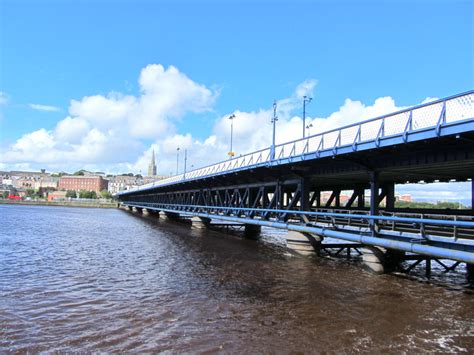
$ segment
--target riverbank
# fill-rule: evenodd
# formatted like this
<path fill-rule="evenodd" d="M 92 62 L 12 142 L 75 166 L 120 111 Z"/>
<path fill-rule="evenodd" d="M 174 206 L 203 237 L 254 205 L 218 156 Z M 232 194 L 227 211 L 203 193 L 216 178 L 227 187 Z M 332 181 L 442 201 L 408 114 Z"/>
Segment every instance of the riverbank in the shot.
<path fill-rule="evenodd" d="M 23 201 L 12 200 L 0 199 L 0 204 L 15 205 L 27 205 L 50 206 L 72 207 L 95 208 L 117 208 L 118 206 L 117 202 L 103 201 L 98 200 L 96 201 L 76 201 L 72 200 L 58 201 L 50 201 L 32 200 L 28 201 L 22 200 Z"/>

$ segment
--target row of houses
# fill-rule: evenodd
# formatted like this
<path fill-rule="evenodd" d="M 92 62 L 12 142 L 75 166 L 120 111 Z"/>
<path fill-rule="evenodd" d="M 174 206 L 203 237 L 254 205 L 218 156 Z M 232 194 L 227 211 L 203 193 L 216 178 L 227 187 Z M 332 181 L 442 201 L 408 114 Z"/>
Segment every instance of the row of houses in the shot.
<path fill-rule="evenodd" d="M 0 171 L 0 184 L 4 190 L 19 191 L 23 192 L 29 189 L 50 191 L 59 190 L 71 190 L 78 191 L 83 190 L 99 192 L 106 190 L 113 194 L 140 186 L 141 185 L 164 178 L 160 176 L 144 177 L 137 175 L 106 175 L 102 173 L 95 173 L 83 172 L 83 175 L 69 175 L 57 176 L 47 173 L 43 169 L 39 172 L 15 171 L 4 172 L 6 171 Z"/>

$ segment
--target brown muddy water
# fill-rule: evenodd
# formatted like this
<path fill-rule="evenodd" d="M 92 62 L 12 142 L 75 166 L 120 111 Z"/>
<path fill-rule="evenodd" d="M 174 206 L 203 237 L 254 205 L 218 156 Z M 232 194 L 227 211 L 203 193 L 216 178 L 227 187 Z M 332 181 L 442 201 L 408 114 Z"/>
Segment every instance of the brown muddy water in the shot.
<path fill-rule="evenodd" d="M 440 276 L 429 282 L 422 278 L 410 279 L 392 275 L 376 276 L 363 271 L 359 262 L 298 257 L 285 250 L 282 233 L 264 229 L 262 238 L 256 241 L 209 230 L 194 230 L 184 225 L 160 221 L 153 217 L 142 217 L 120 210 L 27 206 L 0 206 L 0 352 L 15 351 L 86 351 L 268 353 L 311 352 L 358 352 L 385 353 L 437 351 L 446 352 L 471 352 L 474 348 L 474 293 L 466 284 L 463 273 Z"/>

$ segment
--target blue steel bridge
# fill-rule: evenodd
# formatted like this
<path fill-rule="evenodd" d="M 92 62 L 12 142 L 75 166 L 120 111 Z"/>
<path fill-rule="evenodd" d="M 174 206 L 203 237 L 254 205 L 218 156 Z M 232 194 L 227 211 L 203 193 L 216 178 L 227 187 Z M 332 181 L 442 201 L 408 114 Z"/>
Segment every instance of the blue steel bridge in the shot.
<path fill-rule="evenodd" d="M 116 196 L 122 205 L 140 212 L 144 209 L 153 214 L 159 212 L 169 218 L 188 218 L 196 227 L 205 227 L 215 222 L 242 225 L 248 233 L 258 233 L 261 226 L 288 230 L 287 243 L 289 247 L 303 253 L 318 252 L 331 249 L 338 253 L 344 249 L 362 254 L 365 265 L 377 272 L 389 271 L 404 261 L 412 260 L 410 269 L 423 262 L 428 273 L 433 260 L 448 271 L 465 262 L 468 272 L 472 274 L 474 262 L 474 210 L 401 209 L 395 207 L 395 184 L 426 182 L 472 181 L 474 170 L 474 90 L 425 104 L 253 152 L 191 171 L 120 193 Z M 343 192 L 351 198 L 341 198 Z"/>

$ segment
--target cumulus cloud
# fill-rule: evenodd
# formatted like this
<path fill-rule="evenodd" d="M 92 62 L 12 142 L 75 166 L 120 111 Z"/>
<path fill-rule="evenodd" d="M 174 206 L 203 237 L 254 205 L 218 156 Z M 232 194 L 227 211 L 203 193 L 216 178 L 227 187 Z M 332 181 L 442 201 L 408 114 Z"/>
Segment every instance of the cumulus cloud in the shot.
<path fill-rule="evenodd" d="M 27 165 L 36 168 L 47 168 L 53 170 L 73 170 L 82 168 L 112 172 L 146 172 L 152 149 L 155 149 L 159 174 L 176 173 L 177 152 L 179 155 L 179 171 L 184 169 L 184 150 L 187 150 L 187 166 L 188 170 L 227 159 L 230 146 L 230 123 L 228 116 L 235 114 L 234 124 L 233 149 L 238 155 L 267 147 L 271 144 L 272 134 L 271 118 L 273 113 L 271 103 L 266 107 L 251 111 L 236 109 L 217 118 L 209 135 L 202 139 L 197 139 L 189 132 L 177 132 L 176 121 L 186 119 L 186 115 L 212 111 L 219 92 L 194 81 L 173 66 L 166 68 L 158 64 L 152 64 L 142 69 L 138 78 L 139 94 L 135 95 L 112 92 L 106 95 L 90 95 L 77 100 L 71 100 L 67 116 L 58 122 L 52 130 L 41 129 L 26 134 L 2 151 L 2 165 L 7 166 Z M 307 123 L 313 123 L 312 134 L 401 109 L 391 97 L 382 97 L 369 104 L 347 98 L 334 113 L 326 117 L 307 117 Z M 277 144 L 300 138 L 302 134 L 302 118 L 294 113 L 300 114 L 303 96 L 313 96 L 318 82 L 311 79 L 300 83 L 288 97 L 278 99 Z M 318 104 L 316 98 L 312 105 Z"/>
<path fill-rule="evenodd" d="M 64 168 L 90 165 L 133 169 L 137 166 L 136 161 L 144 148 L 142 140 L 149 138 L 162 139 L 168 143 L 173 136 L 175 129 L 174 122 L 189 113 L 198 113 L 211 110 L 218 95 L 218 91 L 213 91 L 192 80 L 172 66 L 165 69 L 162 65 L 148 65 L 141 71 L 139 79 L 140 94 L 135 96 L 112 92 L 107 95 L 86 96 L 79 100 L 71 100 L 68 116 L 58 122 L 53 130 L 40 129 L 24 135 L 13 144 L 8 147 L 2 155 L 3 164 L 38 164 L 51 167 L 63 164 Z M 50 111 L 57 110 L 52 106 L 29 104 L 29 107 L 39 110 Z"/>
<path fill-rule="evenodd" d="M 472 182 L 468 181 L 466 182 L 438 182 L 426 184 L 413 184 L 397 185 L 395 190 L 399 193 L 412 195 L 413 199 L 417 201 L 435 202 L 439 201 L 460 202 L 467 206 L 472 206 L 472 202 L 470 194 L 472 187 Z"/>
<path fill-rule="evenodd" d="M 57 124 L 54 131 L 54 135 L 57 141 L 72 144 L 79 144 L 84 136 L 85 136 L 91 127 L 90 123 L 86 120 L 82 118 L 78 117 L 74 118 L 70 117 L 66 117 Z"/>
<path fill-rule="evenodd" d="M 28 107 L 35 110 L 49 112 L 53 112 L 60 111 L 60 108 L 55 106 L 39 104 L 35 104 L 31 103 L 27 105 L 29 106 Z"/>
<path fill-rule="evenodd" d="M 139 79 L 140 96 L 125 95 L 113 92 L 106 96 L 98 95 L 85 97 L 80 100 L 72 100 L 69 110 L 70 115 L 88 121 L 94 126 L 104 129 L 113 126 L 126 126 L 129 134 L 137 139 L 164 137 L 173 132 L 174 128 L 173 122 L 182 118 L 188 113 L 198 113 L 211 110 L 219 92 L 212 91 L 204 86 L 193 81 L 172 65 L 166 69 L 162 65 L 152 64 L 142 69 Z"/>

